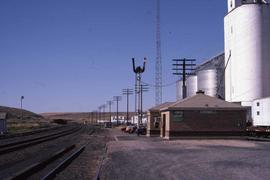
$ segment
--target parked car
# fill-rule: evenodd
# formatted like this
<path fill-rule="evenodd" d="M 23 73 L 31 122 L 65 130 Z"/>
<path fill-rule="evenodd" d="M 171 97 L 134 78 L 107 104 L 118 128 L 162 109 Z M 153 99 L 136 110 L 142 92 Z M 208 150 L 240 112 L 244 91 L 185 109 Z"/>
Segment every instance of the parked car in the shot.
<path fill-rule="evenodd" d="M 129 125 L 128 127 L 127 125 L 125 132 L 130 133 L 131 133 L 135 132 L 136 128 L 137 127 L 133 125 Z"/>
<path fill-rule="evenodd" d="M 112 123 L 110 122 L 105 122 L 104 125 L 105 128 L 112 128 Z"/>
<path fill-rule="evenodd" d="M 125 132 L 126 130 L 126 126 L 125 126 L 121 128 L 121 131 Z"/>
<path fill-rule="evenodd" d="M 136 133 L 138 136 L 141 135 L 146 135 L 146 127 L 142 126 L 140 126 L 140 127 L 136 129 Z"/>

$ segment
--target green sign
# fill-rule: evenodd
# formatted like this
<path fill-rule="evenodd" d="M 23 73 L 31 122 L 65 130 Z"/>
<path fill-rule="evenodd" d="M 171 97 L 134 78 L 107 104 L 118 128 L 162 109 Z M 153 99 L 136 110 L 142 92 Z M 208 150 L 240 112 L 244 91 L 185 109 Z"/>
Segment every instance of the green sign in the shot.
<path fill-rule="evenodd" d="M 175 122 L 180 122 L 184 120 L 184 112 L 182 111 L 172 111 L 172 120 Z"/>

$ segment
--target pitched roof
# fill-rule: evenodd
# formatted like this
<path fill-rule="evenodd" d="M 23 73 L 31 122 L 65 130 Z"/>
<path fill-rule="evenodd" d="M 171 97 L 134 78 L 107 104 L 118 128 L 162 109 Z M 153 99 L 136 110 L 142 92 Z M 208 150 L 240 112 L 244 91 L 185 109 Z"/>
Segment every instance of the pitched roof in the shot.
<path fill-rule="evenodd" d="M 244 109 L 246 108 L 238 104 L 232 103 L 213 97 L 203 94 L 198 94 L 181 100 L 180 100 L 167 106 L 168 107 L 161 108 L 162 112 L 163 110 L 172 109 L 199 109 L 197 108 L 204 109 L 210 109 L 208 108 L 215 109 Z"/>
<path fill-rule="evenodd" d="M 159 105 L 153 107 L 148 110 L 150 111 L 160 111 L 160 109 L 167 107 L 175 102 L 166 102 L 164 103 L 163 103 Z"/>

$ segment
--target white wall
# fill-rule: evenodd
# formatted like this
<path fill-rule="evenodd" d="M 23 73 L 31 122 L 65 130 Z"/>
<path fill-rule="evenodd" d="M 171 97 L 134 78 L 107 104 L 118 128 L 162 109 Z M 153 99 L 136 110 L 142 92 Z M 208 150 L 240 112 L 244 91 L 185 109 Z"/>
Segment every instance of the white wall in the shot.
<path fill-rule="evenodd" d="M 266 98 L 260 99 L 257 100 L 254 100 L 252 104 L 252 111 L 253 125 L 256 126 L 270 126 L 270 97 Z"/>

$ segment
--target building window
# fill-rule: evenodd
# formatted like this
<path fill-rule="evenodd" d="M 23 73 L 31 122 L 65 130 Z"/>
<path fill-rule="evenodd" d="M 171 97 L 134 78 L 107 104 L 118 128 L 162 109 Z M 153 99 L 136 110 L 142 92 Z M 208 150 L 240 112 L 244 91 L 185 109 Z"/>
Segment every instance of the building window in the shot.
<path fill-rule="evenodd" d="M 260 111 L 257 111 L 257 115 L 259 116 L 260 115 Z"/>
<path fill-rule="evenodd" d="M 257 106 L 260 106 L 260 104 L 261 103 L 257 102 Z"/>

